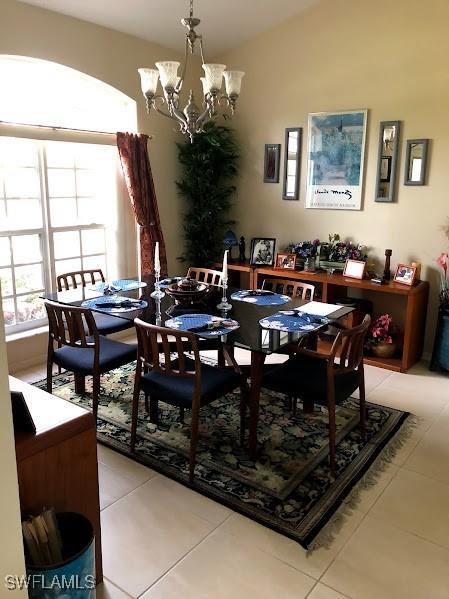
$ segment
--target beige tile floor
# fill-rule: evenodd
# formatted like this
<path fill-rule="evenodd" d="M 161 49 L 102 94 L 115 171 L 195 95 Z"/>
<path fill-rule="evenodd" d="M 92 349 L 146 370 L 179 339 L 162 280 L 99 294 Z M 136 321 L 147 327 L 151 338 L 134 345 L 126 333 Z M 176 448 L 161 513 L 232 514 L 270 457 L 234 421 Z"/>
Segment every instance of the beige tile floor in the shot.
<path fill-rule="evenodd" d="M 421 417 L 420 425 L 380 476 L 375 486 L 361 493 L 360 501 L 331 545 L 308 554 L 296 543 L 102 446 L 98 447 L 105 582 L 96 592 L 99 599 L 141 598 L 146 599 L 348 599 L 449 599 L 449 378 L 428 371 L 423 362 L 406 374 L 393 373 L 372 367 L 366 367 L 368 398 L 373 401 L 411 411 Z M 43 368 L 38 368 L 15 375 L 30 381 L 43 378 Z"/>

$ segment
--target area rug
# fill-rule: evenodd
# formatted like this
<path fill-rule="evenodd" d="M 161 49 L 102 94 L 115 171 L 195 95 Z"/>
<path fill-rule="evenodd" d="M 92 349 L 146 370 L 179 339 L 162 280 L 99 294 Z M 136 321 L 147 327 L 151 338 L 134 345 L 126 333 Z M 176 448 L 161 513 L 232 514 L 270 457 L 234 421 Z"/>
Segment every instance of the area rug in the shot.
<path fill-rule="evenodd" d="M 100 442 L 180 482 L 242 514 L 295 540 L 306 549 L 311 547 L 318 535 L 362 478 L 373 475 L 373 462 L 376 469 L 404 439 L 411 422 L 408 413 L 368 402 L 367 438 L 364 443 L 360 436 L 358 422 L 358 401 L 352 397 L 337 409 L 337 477 L 331 480 L 328 463 L 328 417 L 325 409 L 316 408 L 314 414 L 303 414 L 299 404 L 297 414 L 293 416 L 283 396 L 267 390 L 262 391 L 258 432 L 259 451 L 257 462 L 251 461 L 239 442 L 239 392 L 228 394 L 201 410 L 200 434 L 194 483 L 188 484 L 188 457 L 190 438 L 190 419 L 187 411 L 184 424 L 180 422 L 178 410 L 166 404 L 159 404 L 159 426 L 150 423 L 146 412 L 142 393 L 135 455 L 129 451 L 131 410 L 135 364 L 130 364 L 102 376 L 97 429 Z M 63 373 L 54 377 L 53 394 L 87 408 L 91 408 L 90 381 L 88 377 L 85 397 L 75 394 L 73 374 Z M 380 456 L 388 443 L 388 456 Z M 45 383 L 36 383 L 45 389 Z"/>

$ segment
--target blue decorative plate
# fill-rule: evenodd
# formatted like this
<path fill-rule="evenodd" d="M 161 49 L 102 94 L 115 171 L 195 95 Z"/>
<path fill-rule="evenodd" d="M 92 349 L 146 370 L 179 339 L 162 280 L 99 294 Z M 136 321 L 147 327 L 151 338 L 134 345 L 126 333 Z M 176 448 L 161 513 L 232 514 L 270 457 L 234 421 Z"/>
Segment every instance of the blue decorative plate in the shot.
<path fill-rule="evenodd" d="M 136 280 L 130 279 L 119 279 L 103 283 L 100 283 L 90 288 L 93 290 L 103 293 L 106 287 L 113 287 L 112 291 L 118 292 L 119 291 L 128 291 L 146 287 L 147 283 Z"/>
<path fill-rule="evenodd" d="M 164 326 L 171 328 L 180 330 L 193 332 L 202 337 L 215 337 L 225 335 L 239 328 L 240 324 L 236 321 L 206 314 L 187 314 L 175 317 L 166 321 Z"/>
<path fill-rule="evenodd" d="M 259 323 L 263 328 L 292 333 L 293 332 L 303 332 L 305 333 L 321 329 L 330 322 L 328 318 L 315 317 L 303 314 L 301 315 L 295 315 L 299 313 L 292 310 L 293 311 L 281 311 L 260 320 Z"/>
<path fill-rule="evenodd" d="M 97 308 L 106 311 L 113 313 L 126 312 L 138 310 L 146 308 L 149 304 L 144 300 L 139 300 L 118 296 L 101 296 L 97 298 L 86 300 L 81 304 L 84 307 L 95 309 Z"/>
<path fill-rule="evenodd" d="M 290 297 L 286 295 L 283 295 L 269 291 L 263 290 L 239 290 L 231 295 L 231 300 L 241 301 L 257 305 L 268 306 L 282 305 L 291 301 Z"/>

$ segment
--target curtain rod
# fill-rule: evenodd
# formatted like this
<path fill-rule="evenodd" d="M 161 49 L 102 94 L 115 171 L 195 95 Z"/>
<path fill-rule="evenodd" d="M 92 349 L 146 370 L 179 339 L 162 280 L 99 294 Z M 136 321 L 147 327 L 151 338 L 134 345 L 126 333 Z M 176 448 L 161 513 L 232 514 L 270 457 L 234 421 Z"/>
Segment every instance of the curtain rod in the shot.
<path fill-rule="evenodd" d="M 0 125 L 7 125 L 34 128 L 56 131 L 78 132 L 83 133 L 103 135 L 113 136 L 115 137 L 116 133 L 101 131 L 90 130 L 73 128 L 58 126 L 50 126 L 40 125 L 25 123 L 19 123 L 0 120 Z M 152 135 L 148 135 L 148 139 L 152 139 Z"/>

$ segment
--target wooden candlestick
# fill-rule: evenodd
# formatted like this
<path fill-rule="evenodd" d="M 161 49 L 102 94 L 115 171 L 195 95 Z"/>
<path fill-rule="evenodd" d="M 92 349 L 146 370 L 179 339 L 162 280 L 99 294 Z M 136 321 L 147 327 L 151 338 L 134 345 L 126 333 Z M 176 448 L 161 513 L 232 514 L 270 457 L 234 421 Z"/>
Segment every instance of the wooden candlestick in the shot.
<path fill-rule="evenodd" d="M 390 259 L 392 254 L 392 250 L 390 249 L 386 249 L 385 252 L 385 264 L 384 268 L 383 279 L 387 281 L 391 279 L 390 263 Z"/>

